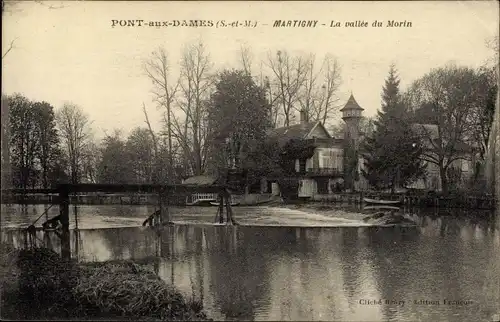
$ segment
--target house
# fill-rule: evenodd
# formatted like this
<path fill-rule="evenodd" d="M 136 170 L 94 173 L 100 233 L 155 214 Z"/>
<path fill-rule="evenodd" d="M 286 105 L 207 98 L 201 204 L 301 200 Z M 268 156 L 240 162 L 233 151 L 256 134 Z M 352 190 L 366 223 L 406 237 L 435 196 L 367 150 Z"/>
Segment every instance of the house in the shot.
<path fill-rule="evenodd" d="M 274 129 L 267 134 L 276 140 L 281 148 L 292 142 L 300 142 L 308 144 L 312 148 L 308 151 L 299 155 L 293 159 L 293 175 L 298 181 L 298 198 L 314 198 L 318 196 L 331 194 L 338 190 L 344 181 L 344 145 L 347 140 L 357 147 L 359 136 L 359 123 L 362 117 L 362 109 L 351 94 L 350 98 L 342 110 L 343 119 L 346 123 L 346 132 L 344 138 L 333 138 L 321 122 L 309 122 L 304 112 L 300 111 L 300 123 L 291 126 Z M 263 178 L 261 193 L 270 192 L 274 194 L 279 193 L 278 186 L 271 178 Z"/>
<path fill-rule="evenodd" d="M 475 172 L 476 156 L 474 147 L 460 141 L 454 143 L 454 148 L 456 151 L 454 154 L 454 158 L 449 167 L 458 170 L 460 180 L 458 183 L 459 186 L 464 184 L 473 176 Z M 438 126 L 434 124 L 420 124 L 416 123 L 412 125 L 413 130 L 422 138 L 422 142 L 424 146 L 424 155 L 427 155 L 431 157 L 437 157 L 437 155 L 434 151 L 436 147 L 436 142 L 439 136 L 438 130 Z M 409 186 L 409 188 L 431 190 L 438 191 L 442 191 L 440 173 L 438 165 L 428 161 L 424 161 L 426 168 L 426 177 L 418 180 Z"/>

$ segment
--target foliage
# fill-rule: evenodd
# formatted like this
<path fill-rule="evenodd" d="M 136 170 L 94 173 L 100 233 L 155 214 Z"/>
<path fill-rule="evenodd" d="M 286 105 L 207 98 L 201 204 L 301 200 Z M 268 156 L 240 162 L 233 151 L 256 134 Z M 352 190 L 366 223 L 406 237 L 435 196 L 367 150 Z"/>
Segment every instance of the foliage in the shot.
<path fill-rule="evenodd" d="M 111 263 L 77 264 L 73 261 L 64 260 L 52 250 L 45 248 L 34 248 L 11 253 L 10 257 L 15 257 L 17 264 L 17 271 L 13 271 L 17 284 L 13 283 L 8 289 L 2 287 L 2 316 L 7 318 L 36 319 L 70 319 L 86 317 L 93 319 L 117 318 L 161 320 L 208 320 L 201 302 L 186 298 L 174 287 L 165 282 L 157 275 L 145 267 L 129 261 Z"/>
<path fill-rule="evenodd" d="M 148 183 L 153 182 L 154 168 L 155 157 L 154 150 L 154 143 L 148 129 L 138 127 L 133 129 L 126 142 L 124 148 L 126 151 L 130 163 L 131 181 L 141 183 Z"/>
<path fill-rule="evenodd" d="M 208 106 L 208 117 L 211 131 L 210 137 L 213 141 L 212 151 L 219 168 L 231 167 L 242 168 L 247 166 L 249 150 L 264 140 L 267 129 L 271 127 L 267 116 L 269 108 L 263 89 L 256 85 L 252 78 L 244 73 L 244 71 L 226 70 L 218 75 L 218 80 Z"/>
<path fill-rule="evenodd" d="M 19 188 L 48 187 L 55 181 L 61 179 L 58 170 L 61 163 L 59 145 L 59 139 L 55 124 L 54 108 L 49 104 L 45 102 L 34 102 L 19 94 L 5 97 L 8 108 L 9 122 L 9 161 L 12 168 L 12 178 L 14 186 Z M 4 164 L 8 161 L 4 159 Z"/>
<path fill-rule="evenodd" d="M 399 91 L 399 85 L 400 81 L 396 73 L 395 67 L 391 66 L 388 78 L 386 79 L 382 94 L 382 106 L 378 113 L 377 118 L 374 123 L 376 128 L 372 135 L 366 138 L 363 143 L 364 159 L 364 165 L 363 174 L 367 179 L 371 185 L 377 188 L 383 188 L 390 187 L 393 191 L 398 186 L 404 186 L 416 179 L 424 175 L 424 169 L 420 157 L 422 152 L 422 148 L 417 136 L 412 130 L 409 118 L 407 116 L 406 108 L 402 103 Z"/>
<path fill-rule="evenodd" d="M 493 126 L 493 120 L 495 111 L 495 107 L 498 89 L 498 74 L 494 68 L 481 67 L 476 71 L 477 83 L 477 99 L 471 107 L 472 110 L 467 121 L 469 124 L 470 129 L 467 138 L 470 144 L 478 147 L 479 156 L 481 161 L 485 161 L 489 141 L 490 133 Z"/>
<path fill-rule="evenodd" d="M 437 165 L 439 169 L 443 192 L 447 192 L 449 184 L 447 169 L 457 160 L 469 160 L 474 152 L 479 152 L 480 158 L 484 157 L 492 121 L 494 106 L 494 96 L 497 90 L 496 84 L 491 75 L 483 69 L 478 71 L 471 68 L 451 65 L 432 70 L 421 78 L 413 82 L 405 96 L 414 113 L 414 121 L 418 123 L 434 123 L 437 129 L 436 133 L 422 129 L 420 135 L 426 147 L 422 157 L 427 161 Z"/>
<path fill-rule="evenodd" d="M 298 199 L 299 180 L 297 178 L 293 177 L 283 177 L 278 180 L 278 184 L 280 189 L 281 195 L 285 202 Z"/>
<path fill-rule="evenodd" d="M 157 143 L 153 138 L 150 129 L 143 127 L 137 127 L 131 131 L 128 137 L 124 138 L 119 130 L 114 130 L 113 134 L 107 136 L 102 140 L 96 160 L 96 182 L 114 184 L 137 183 L 150 183 L 165 182 L 164 171 L 158 171 L 158 169 L 167 169 L 169 162 L 168 143 L 159 139 Z"/>
<path fill-rule="evenodd" d="M 457 167 L 452 166 L 448 168 L 447 169 L 447 176 L 449 183 L 449 191 L 457 191 L 460 187 L 460 186 L 462 179 L 462 173 L 461 169 Z"/>
<path fill-rule="evenodd" d="M 278 142 L 269 138 L 260 142 L 256 142 L 249 151 L 247 155 L 247 161 L 246 166 L 247 172 L 250 177 L 267 176 L 279 176 L 283 175 L 283 170 L 281 162 L 281 151 Z"/>
<path fill-rule="evenodd" d="M 131 182 L 131 173 L 129 156 L 127 154 L 125 141 L 122 139 L 119 131 L 115 131 L 114 135 L 109 135 L 104 138 L 101 153 L 102 156 L 98 166 L 98 179 L 100 183 L 115 184 L 122 184 Z"/>
<path fill-rule="evenodd" d="M 18 287 L 9 290 L 10 294 L 3 294 L 11 297 L 11 302 L 3 305 L 13 306 L 17 308 L 21 318 L 34 319 L 42 317 L 49 318 L 69 318 L 69 312 L 74 310 L 76 301 L 72 294 L 71 289 L 76 285 L 78 278 L 78 272 L 73 262 L 63 261 L 57 253 L 50 249 L 44 248 L 33 248 L 19 251 L 16 258 L 17 264 L 18 275 L 17 275 Z"/>
<path fill-rule="evenodd" d="M 11 150 L 10 159 L 12 167 L 14 187 L 26 188 L 35 186 L 37 180 L 38 172 L 36 164 L 40 149 L 40 143 L 37 139 L 36 118 L 36 113 L 33 107 L 33 103 L 25 97 L 19 94 L 16 94 L 7 98 L 10 111 L 10 136 Z"/>
<path fill-rule="evenodd" d="M 206 314 L 202 311 L 203 307 L 202 303 L 187 299 L 176 289 L 172 286 L 167 284 L 157 275 L 145 268 L 132 262 L 107 263 L 93 267 L 89 267 L 79 280 L 74 290 L 75 297 L 79 300 L 79 304 L 91 312 L 101 312 L 107 316 L 135 318 L 149 318 L 165 320 L 207 320 Z"/>
<path fill-rule="evenodd" d="M 56 128 L 54 109 L 51 105 L 45 102 L 36 102 L 32 104 L 36 114 L 35 116 L 38 132 L 38 138 L 40 141 L 40 146 L 38 158 L 40 163 L 41 171 L 41 186 L 45 188 L 49 187 L 52 176 L 55 172 L 56 168 L 60 166 L 61 159 L 60 161 L 61 152 L 59 148 L 59 137 Z"/>
<path fill-rule="evenodd" d="M 72 183 L 80 183 L 82 178 L 82 156 L 86 145 L 89 141 L 91 137 L 90 120 L 88 116 L 81 107 L 71 103 L 66 103 L 57 111 L 56 116 L 57 126 L 59 130 L 63 152 L 68 160 L 68 171 Z"/>

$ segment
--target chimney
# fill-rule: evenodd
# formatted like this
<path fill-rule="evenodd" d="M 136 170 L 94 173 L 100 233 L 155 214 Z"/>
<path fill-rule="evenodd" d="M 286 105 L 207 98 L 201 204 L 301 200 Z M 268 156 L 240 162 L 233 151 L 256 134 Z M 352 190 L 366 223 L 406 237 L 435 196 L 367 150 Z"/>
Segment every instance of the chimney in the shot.
<path fill-rule="evenodd" d="M 300 124 L 304 124 L 308 122 L 307 114 L 305 110 L 301 109 L 300 112 Z"/>

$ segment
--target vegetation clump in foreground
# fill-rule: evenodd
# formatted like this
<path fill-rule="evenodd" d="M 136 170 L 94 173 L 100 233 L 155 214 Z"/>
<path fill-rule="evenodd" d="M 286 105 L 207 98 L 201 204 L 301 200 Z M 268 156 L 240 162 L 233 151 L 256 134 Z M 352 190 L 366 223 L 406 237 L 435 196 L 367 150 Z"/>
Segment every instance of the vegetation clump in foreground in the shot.
<path fill-rule="evenodd" d="M 83 265 L 62 260 L 58 254 L 44 247 L 9 253 L 17 257 L 15 264 L 10 267 L 2 267 L 2 294 L 1 305 L 2 319 L 35 319 L 88 318 L 92 319 L 107 318 L 161 320 L 208 320 L 201 302 L 185 298 L 179 291 L 143 266 L 131 262 L 111 263 L 102 263 L 91 265 Z M 13 283 L 14 278 L 17 282 Z"/>

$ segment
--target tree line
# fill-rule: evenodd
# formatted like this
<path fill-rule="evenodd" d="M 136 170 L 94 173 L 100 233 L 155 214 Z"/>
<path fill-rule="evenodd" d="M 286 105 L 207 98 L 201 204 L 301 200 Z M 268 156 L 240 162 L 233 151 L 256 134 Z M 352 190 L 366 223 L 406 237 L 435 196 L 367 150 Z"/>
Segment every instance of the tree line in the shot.
<path fill-rule="evenodd" d="M 239 167 L 245 162 L 241 156 L 249 154 L 250 147 L 260 140 L 268 128 L 293 125 L 297 110 L 303 110 L 310 121 L 330 122 L 335 116 L 339 109 L 340 64 L 332 54 L 328 54 L 320 60 L 313 54 L 292 53 L 285 50 L 270 51 L 264 60 L 256 62 L 250 48 L 242 46 L 237 55 L 239 65 L 236 69 L 215 70 L 209 54 L 202 42 L 185 45 L 179 62 L 174 64 L 180 67 L 177 73 L 172 72 L 172 62 L 165 47 L 160 47 L 151 54 L 143 65 L 145 73 L 152 83 L 152 93 L 156 107 L 162 112 L 163 118 L 162 136 L 165 140 L 170 160 L 166 172 L 173 173 L 178 169 L 186 175 L 196 175 L 215 172 L 221 165 L 222 156 L 231 154 L 232 166 Z"/>
<path fill-rule="evenodd" d="M 364 163 L 363 175 L 367 178 L 371 186 L 379 188 L 391 188 L 404 187 L 427 175 L 428 165 L 434 165 L 439 175 L 442 192 L 447 192 L 463 179 L 460 161 L 475 161 L 470 171 L 472 175 L 469 181 L 469 188 L 484 183 L 483 175 L 490 131 L 492 127 L 498 84 L 498 75 L 495 66 L 484 65 L 477 69 L 449 64 L 445 66 L 433 69 L 420 78 L 412 82 L 404 92 L 399 89 L 400 81 L 395 66 L 391 66 L 389 73 L 382 91 L 382 103 L 374 122 L 374 131 L 364 141 L 362 148 Z"/>
<path fill-rule="evenodd" d="M 162 142 L 157 147 L 148 127 L 137 127 L 124 139 L 117 129 L 111 134 L 107 134 L 100 142 L 95 139 L 90 118 L 81 107 L 71 103 L 66 103 L 58 110 L 46 102 L 32 101 L 20 94 L 2 96 L 2 107 L 8 106 L 8 110 L 2 108 L 3 116 L 10 121 L 2 124 L 2 166 L 3 182 L 9 182 L 11 187 L 22 188 L 48 188 L 63 183 L 149 183 L 157 181 L 156 169 L 166 167 L 157 164 L 157 160 L 166 160 L 167 152 Z"/>
<path fill-rule="evenodd" d="M 249 47 L 242 47 L 238 54 L 239 64 L 235 69 L 216 70 L 203 42 L 185 45 L 179 62 L 172 62 L 166 49 L 162 46 L 145 58 L 143 66 L 144 76 L 151 81 L 151 94 L 155 106 L 160 112 L 162 124 L 159 130 L 153 129 L 147 111 L 147 105 L 142 104 L 145 125 L 134 129 L 126 137 L 116 129 L 99 141 L 93 136 L 92 122 L 82 107 L 67 102 L 57 110 L 48 103 L 32 101 L 19 94 L 2 97 L 2 169 L 9 168 L 10 178 L 2 177 L 17 188 L 49 187 L 60 182 L 139 183 L 175 183 L 191 175 L 218 174 L 223 169 L 231 168 L 250 169 L 255 175 L 286 174 L 288 166 L 283 159 L 284 148 L 266 139 L 268 131 L 276 127 L 293 125 L 296 111 L 303 110 L 310 121 L 319 121 L 332 126 L 335 136 L 342 136 L 342 126 L 331 124 L 339 109 L 340 64 L 330 53 L 320 60 L 311 54 L 296 54 L 284 50 L 268 53 L 264 60 L 254 63 L 254 57 Z M 443 188 L 447 187 L 454 159 L 463 157 L 458 146 L 464 142 L 478 151 L 478 161 L 484 160 L 494 108 L 494 99 L 497 89 L 497 76 L 493 68 L 485 66 L 478 69 L 452 65 L 430 70 L 401 92 L 396 68 L 392 67 L 383 89 L 381 109 L 375 118 L 364 118 L 361 123 L 364 140 L 359 152 L 351 151 L 352 169 L 357 169 L 358 153 L 365 158 L 363 174 L 374 188 L 404 186 L 425 175 L 424 162 L 436 164 L 440 171 Z M 433 124 L 437 129 L 437 136 L 424 132 L 415 133 L 413 124 Z M 285 149 L 293 155 L 311 149 L 296 142 Z M 351 172 L 352 179 L 357 180 L 360 174 Z"/>

